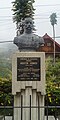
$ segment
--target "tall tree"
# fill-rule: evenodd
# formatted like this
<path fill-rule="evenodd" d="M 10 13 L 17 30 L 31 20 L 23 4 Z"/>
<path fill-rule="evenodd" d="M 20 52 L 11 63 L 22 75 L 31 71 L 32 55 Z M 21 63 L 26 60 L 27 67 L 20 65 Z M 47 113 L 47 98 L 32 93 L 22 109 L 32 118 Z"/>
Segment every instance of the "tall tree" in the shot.
<path fill-rule="evenodd" d="M 32 19 L 34 15 L 34 11 L 35 9 L 33 7 L 33 3 L 36 1 L 33 0 L 15 0 L 13 3 L 12 1 L 13 5 L 13 9 L 12 9 L 14 13 L 13 16 L 13 21 L 16 22 L 17 28 L 17 32 L 18 30 L 17 34 L 17 36 L 19 31 L 20 33 L 21 34 L 22 34 L 24 30 L 23 27 L 24 25 L 22 21 L 25 21 L 23 20 L 27 17 L 31 17 Z"/>
<path fill-rule="evenodd" d="M 56 13 L 52 13 L 50 16 L 50 21 L 53 28 L 53 32 L 54 44 L 54 65 L 55 63 L 55 30 L 54 25 L 57 24 L 57 18 L 56 20 L 57 16 Z"/>

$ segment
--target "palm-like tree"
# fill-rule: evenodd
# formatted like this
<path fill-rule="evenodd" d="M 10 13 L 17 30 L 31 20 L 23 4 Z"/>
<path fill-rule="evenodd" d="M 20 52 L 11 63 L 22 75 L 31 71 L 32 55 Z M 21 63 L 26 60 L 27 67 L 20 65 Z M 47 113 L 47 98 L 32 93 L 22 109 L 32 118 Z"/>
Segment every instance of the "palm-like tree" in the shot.
<path fill-rule="evenodd" d="M 50 16 L 50 21 L 53 28 L 53 32 L 54 44 L 54 65 L 55 63 L 55 30 L 54 25 L 57 24 L 57 18 L 56 20 L 57 16 L 56 13 L 52 13 Z"/>
<path fill-rule="evenodd" d="M 13 5 L 13 9 L 12 9 L 14 13 L 13 16 L 13 21 L 16 22 L 17 28 L 17 30 L 20 30 L 21 34 L 22 34 L 24 30 L 23 27 L 23 22 L 26 17 L 30 17 L 33 18 L 34 14 L 34 10 L 35 10 L 33 7 L 33 3 L 36 1 L 32 0 L 15 0 L 13 3 L 12 1 Z"/>

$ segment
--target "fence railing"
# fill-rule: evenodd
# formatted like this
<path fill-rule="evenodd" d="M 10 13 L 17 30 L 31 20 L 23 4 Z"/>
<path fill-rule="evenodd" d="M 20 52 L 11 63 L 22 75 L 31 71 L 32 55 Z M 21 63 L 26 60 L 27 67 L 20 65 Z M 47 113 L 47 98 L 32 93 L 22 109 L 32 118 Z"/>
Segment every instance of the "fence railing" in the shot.
<path fill-rule="evenodd" d="M 19 109 L 20 107 L 21 111 L 21 120 L 22 120 L 22 116 L 23 108 L 25 110 L 27 108 L 31 109 L 30 110 L 30 120 L 31 120 L 31 112 L 32 108 L 36 109 L 37 107 L 38 113 L 38 120 L 40 120 L 40 109 L 44 109 L 44 113 L 46 117 L 46 120 L 49 120 L 49 117 L 47 116 L 52 115 L 56 118 L 54 119 L 56 120 L 57 117 L 60 113 L 60 106 L 17 106 L 19 107 L 15 106 L 0 106 L 0 116 L 3 116 L 4 118 L 4 120 L 6 120 L 5 117 L 6 116 L 12 116 L 12 120 L 14 120 L 14 109 Z"/>

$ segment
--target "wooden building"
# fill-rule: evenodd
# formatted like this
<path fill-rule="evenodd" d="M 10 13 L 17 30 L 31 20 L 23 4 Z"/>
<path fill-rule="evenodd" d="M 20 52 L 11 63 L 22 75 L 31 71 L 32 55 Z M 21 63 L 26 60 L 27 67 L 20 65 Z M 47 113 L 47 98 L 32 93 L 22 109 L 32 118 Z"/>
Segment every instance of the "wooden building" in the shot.
<path fill-rule="evenodd" d="M 38 51 L 43 52 L 45 52 L 46 57 L 51 56 L 49 57 L 54 57 L 54 39 L 52 39 L 47 33 L 43 36 L 45 44 L 41 46 L 38 50 Z M 55 57 L 60 57 L 60 46 L 55 40 Z"/>

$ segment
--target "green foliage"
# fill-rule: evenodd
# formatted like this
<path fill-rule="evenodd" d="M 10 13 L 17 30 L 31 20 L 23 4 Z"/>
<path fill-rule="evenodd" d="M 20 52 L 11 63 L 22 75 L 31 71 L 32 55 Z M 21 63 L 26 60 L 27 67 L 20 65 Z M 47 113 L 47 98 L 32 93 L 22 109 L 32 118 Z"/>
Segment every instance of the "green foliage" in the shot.
<path fill-rule="evenodd" d="M 0 106 L 6 106 L 4 105 L 8 106 L 13 105 L 13 101 L 12 90 L 12 81 L 11 83 L 12 77 L 11 65 L 11 61 L 7 59 L 0 59 Z M 0 109 L 0 114 L 4 114 L 5 111 L 6 115 L 12 114 L 12 110 L 11 109 L 7 110 L 5 109 Z M 7 111 L 8 111 L 8 112 L 7 113 Z"/>
<path fill-rule="evenodd" d="M 14 14 L 14 19 L 13 17 L 14 21 L 18 22 L 17 23 L 21 21 L 21 18 L 23 20 L 27 17 L 33 17 L 34 11 L 33 13 L 34 9 L 33 6 L 34 0 L 15 0 L 13 3 L 12 1 L 13 5 L 13 9 L 12 9 L 14 12 L 13 16 Z"/>
<path fill-rule="evenodd" d="M 46 93 L 47 91 L 46 98 L 46 105 L 48 100 L 48 105 L 51 105 L 56 106 L 60 105 L 60 59 L 56 59 L 55 66 L 52 61 L 48 61 L 46 67 Z M 54 111 L 52 108 L 53 112 L 56 112 L 57 110 L 58 109 L 54 109 Z M 59 108 L 57 115 L 58 113 L 59 115 L 60 110 Z"/>
<path fill-rule="evenodd" d="M 57 24 L 57 18 L 56 20 L 57 16 L 56 13 L 52 13 L 50 16 L 50 21 L 52 26 L 54 26 L 54 24 Z"/>
<path fill-rule="evenodd" d="M 11 60 L 4 59 L 0 59 L 0 77 L 2 78 L 6 78 L 11 79 L 11 73 L 12 75 L 11 70 Z"/>
<path fill-rule="evenodd" d="M 31 17 L 33 19 L 34 14 L 34 10 L 35 10 L 33 6 L 33 3 L 36 1 L 32 0 L 15 0 L 13 3 L 12 1 L 13 5 L 13 9 L 12 9 L 14 13 L 13 16 L 13 21 L 16 22 L 17 28 L 17 34 L 18 36 L 18 31 L 21 35 L 24 31 L 24 23 L 23 22 L 26 17 Z"/>

